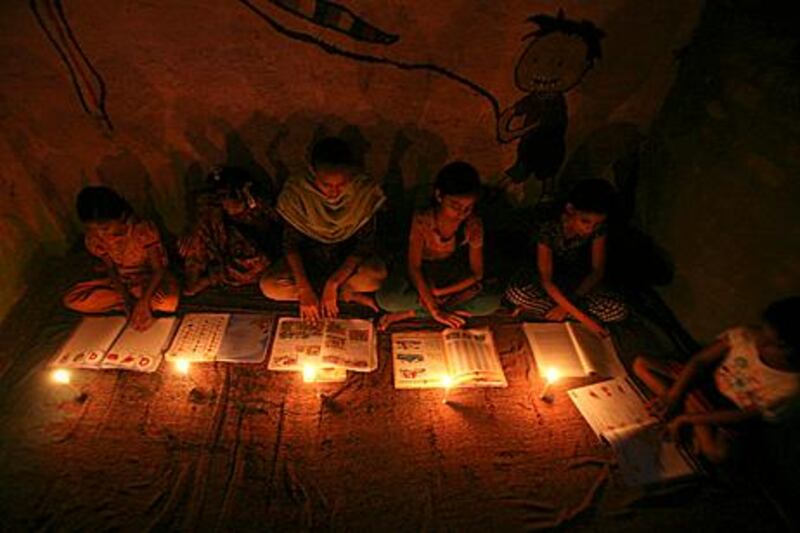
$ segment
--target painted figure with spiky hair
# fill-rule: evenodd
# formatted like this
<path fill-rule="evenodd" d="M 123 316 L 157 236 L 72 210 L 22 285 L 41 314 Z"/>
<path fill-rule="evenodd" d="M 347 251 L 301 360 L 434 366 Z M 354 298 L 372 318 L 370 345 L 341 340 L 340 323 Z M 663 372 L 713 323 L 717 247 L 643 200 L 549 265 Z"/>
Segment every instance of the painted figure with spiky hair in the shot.
<path fill-rule="evenodd" d="M 543 182 L 543 194 L 551 194 L 555 178 L 564 160 L 566 151 L 567 107 L 565 94 L 579 83 L 601 55 L 601 40 L 605 34 L 590 21 L 575 21 L 566 18 L 561 9 L 556 16 L 538 14 L 527 19 L 539 28 L 524 36 L 523 41 L 533 37 L 517 61 L 514 77 L 515 85 L 528 94 L 502 112 L 498 120 L 497 131 L 499 142 L 507 143 L 519 138 L 516 162 L 505 172 L 504 181 L 512 196 L 518 196 L 525 181 L 534 176 Z"/>

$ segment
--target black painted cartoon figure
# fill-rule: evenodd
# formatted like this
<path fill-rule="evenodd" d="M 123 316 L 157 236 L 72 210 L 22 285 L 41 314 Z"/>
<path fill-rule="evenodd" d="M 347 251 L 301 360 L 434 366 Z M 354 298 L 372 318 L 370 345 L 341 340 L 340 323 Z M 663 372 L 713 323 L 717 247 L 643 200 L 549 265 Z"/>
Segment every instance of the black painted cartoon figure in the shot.
<path fill-rule="evenodd" d="M 555 178 L 564 160 L 566 151 L 567 107 L 565 94 L 579 83 L 601 55 L 600 41 L 605 34 L 591 22 L 565 19 L 561 9 L 556 17 L 542 14 L 532 16 L 528 20 L 538 25 L 538 30 L 524 36 L 523 40 L 534 37 L 522 54 L 515 69 L 515 85 L 528 94 L 500 114 L 497 126 L 498 139 L 504 144 L 519 138 L 516 162 L 506 171 L 501 183 L 512 198 L 521 202 L 524 182 L 532 176 L 543 182 L 542 196 L 552 195 Z"/>

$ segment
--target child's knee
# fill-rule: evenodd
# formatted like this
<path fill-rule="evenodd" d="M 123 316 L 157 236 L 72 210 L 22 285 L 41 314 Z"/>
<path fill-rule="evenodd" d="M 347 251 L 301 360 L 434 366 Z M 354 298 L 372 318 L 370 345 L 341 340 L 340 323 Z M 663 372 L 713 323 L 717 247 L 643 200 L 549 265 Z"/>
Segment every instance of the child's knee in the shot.
<path fill-rule="evenodd" d="M 166 313 L 174 313 L 177 309 L 179 305 L 180 299 L 179 293 L 177 292 L 167 294 L 157 300 L 154 300 L 151 305 L 154 311 Z"/>
<path fill-rule="evenodd" d="M 289 280 L 281 277 L 272 273 L 268 273 L 263 276 L 259 282 L 259 287 L 263 295 L 270 299 L 278 301 L 292 301 L 297 299 L 297 290 L 295 285 Z"/>

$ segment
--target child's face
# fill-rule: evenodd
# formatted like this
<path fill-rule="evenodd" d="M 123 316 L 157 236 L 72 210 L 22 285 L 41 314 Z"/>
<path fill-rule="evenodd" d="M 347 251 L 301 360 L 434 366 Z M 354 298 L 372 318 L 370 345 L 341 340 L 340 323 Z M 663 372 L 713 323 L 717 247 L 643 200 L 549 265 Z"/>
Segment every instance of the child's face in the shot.
<path fill-rule="evenodd" d="M 87 230 L 97 235 L 102 238 L 109 238 L 120 237 L 126 234 L 127 230 L 127 224 L 125 218 L 114 220 L 88 222 L 85 225 Z"/>
<path fill-rule="evenodd" d="M 313 172 L 315 180 L 314 183 L 318 190 L 329 200 L 335 200 L 341 197 L 352 178 L 350 171 L 344 169 L 321 167 Z"/>
<path fill-rule="evenodd" d="M 567 204 L 565 211 L 566 215 L 565 228 L 574 235 L 582 237 L 587 237 L 593 233 L 606 219 L 606 215 L 602 214 L 578 210 L 571 204 Z"/>
<path fill-rule="evenodd" d="M 526 92 L 566 92 L 579 82 L 587 70 L 587 46 L 581 37 L 567 35 L 562 33 L 552 33 L 538 38 L 531 42 L 518 61 L 515 71 L 515 82 L 519 89 Z"/>
<path fill-rule="evenodd" d="M 459 222 L 465 220 L 473 211 L 478 198 L 473 195 L 443 195 L 437 191 L 436 198 L 440 206 L 441 212 L 446 218 L 458 220 Z"/>

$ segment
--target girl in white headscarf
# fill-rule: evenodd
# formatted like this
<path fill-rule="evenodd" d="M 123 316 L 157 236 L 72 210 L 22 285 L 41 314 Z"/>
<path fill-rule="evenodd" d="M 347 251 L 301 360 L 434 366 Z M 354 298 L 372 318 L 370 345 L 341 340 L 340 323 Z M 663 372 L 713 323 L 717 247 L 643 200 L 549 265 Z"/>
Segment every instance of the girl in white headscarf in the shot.
<path fill-rule="evenodd" d="M 312 150 L 310 170 L 306 175 L 290 178 L 281 191 L 276 208 L 285 223 L 284 234 L 284 258 L 267 271 L 261 282 L 262 291 L 269 298 L 281 301 L 299 301 L 301 317 L 312 322 L 338 315 L 338 301 L 357 302 L 377 310 L 372 293 L 378 289 L 386 274 L 385 264 L 375 255 L 375 214 L 385 201 L 385 196 L 379 185 L 365 175 L 357 173 L 352 154 L 347 143 L 337 138 L 326 138 L 317 142 Z"/>

